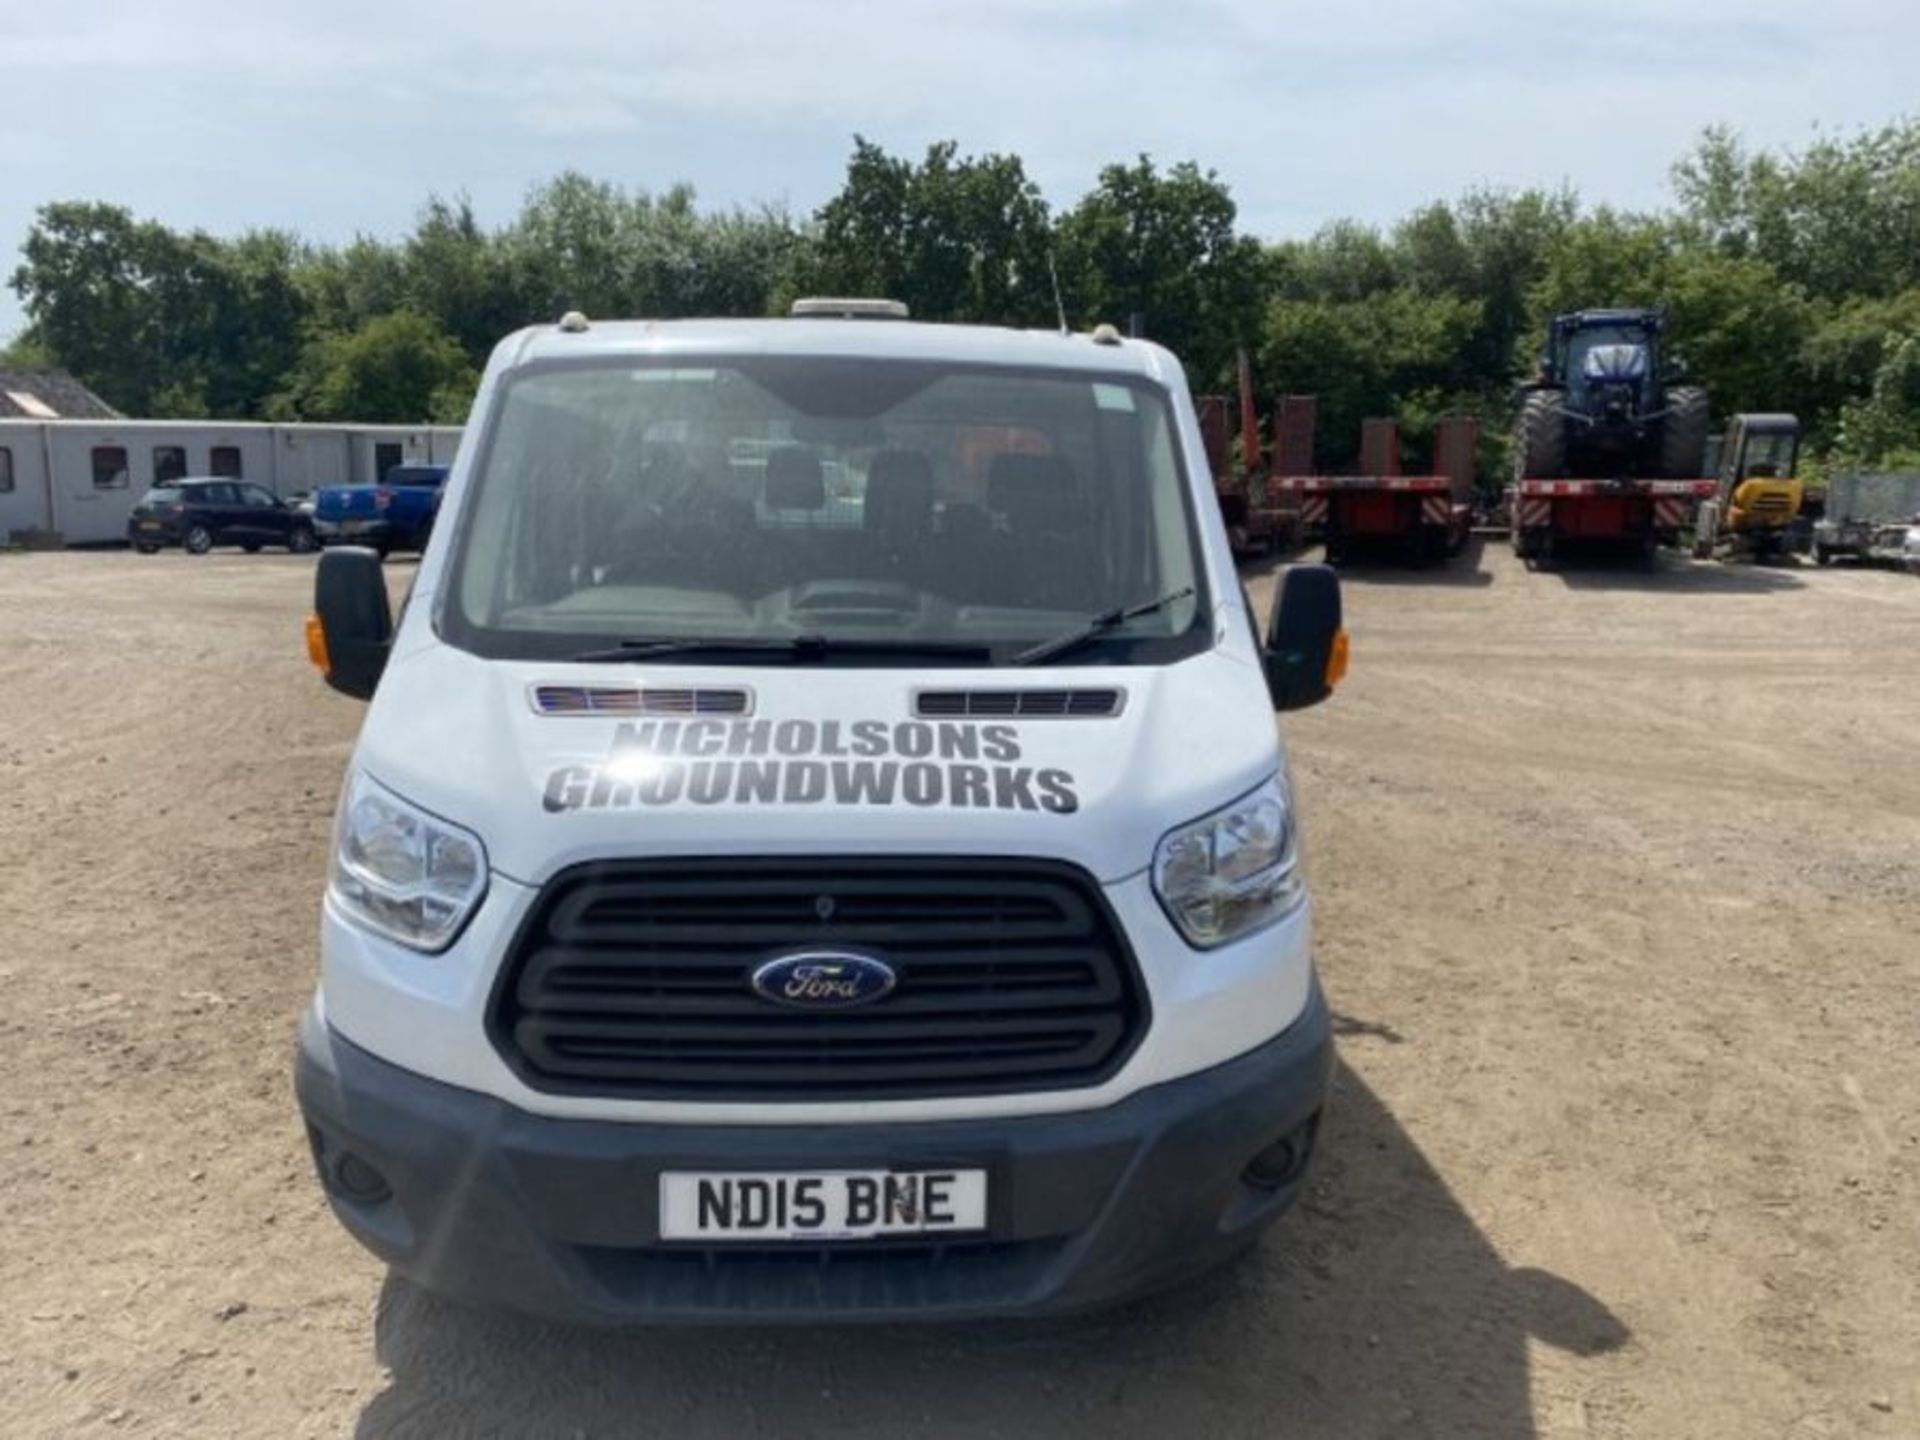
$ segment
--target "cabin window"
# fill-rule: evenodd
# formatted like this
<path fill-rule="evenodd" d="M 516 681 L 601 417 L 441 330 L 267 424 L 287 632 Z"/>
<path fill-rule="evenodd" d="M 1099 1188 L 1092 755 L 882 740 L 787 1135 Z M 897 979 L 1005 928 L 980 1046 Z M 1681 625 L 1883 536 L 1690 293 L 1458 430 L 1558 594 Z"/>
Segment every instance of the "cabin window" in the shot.
<path fill-rule="evenodd" d="M 243 476 L 242 458 L 239 447 L 230 445 L 211 446 L 210 453 L 210 473 L 217 477 L 237 479 Z"/>
<path fill-rule="evenodd" d="M 91 451 L 92 482 L 96 489 L 126 489 L 129 483 L 129 462 L 127 449 L 122 446 L 95 446 Z"/>
<path fill-rule="evenodd" d="M 153 448 L 153 484 L 162 485 L 183 478 L 187 475 L 186 449 L 182 446 L 174 445 L 161 445 Z"/>
<path fill-rule="evenodd" d="M 12 453 L 9 447 L 0 446 L 0 493 L 11 493 L 14 489 L 14 475 Z"/>
<path fill-rule="evenodd" d="M 404 448 L 401 444 L 392 442 L 376 442 L 374 449 L 374 469 L 377 483 L 385 483 L 389 471 L 403 463 L 404 459 Z"/>

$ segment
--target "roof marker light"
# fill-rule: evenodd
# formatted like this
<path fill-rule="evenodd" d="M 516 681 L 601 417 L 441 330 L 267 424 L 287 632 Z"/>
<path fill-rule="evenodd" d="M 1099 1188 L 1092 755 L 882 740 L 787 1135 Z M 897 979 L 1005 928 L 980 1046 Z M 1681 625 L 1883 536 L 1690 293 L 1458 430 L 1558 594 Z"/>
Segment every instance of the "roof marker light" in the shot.
<path fill-rule="evenodd" d="M 906 320 L 910 318 L 909 308 L 904 302 L 883 298 L 851 297 L 808 297 L 794 300 L 790 308 L 790 318 L 876 319 L 889 320 Z"/>

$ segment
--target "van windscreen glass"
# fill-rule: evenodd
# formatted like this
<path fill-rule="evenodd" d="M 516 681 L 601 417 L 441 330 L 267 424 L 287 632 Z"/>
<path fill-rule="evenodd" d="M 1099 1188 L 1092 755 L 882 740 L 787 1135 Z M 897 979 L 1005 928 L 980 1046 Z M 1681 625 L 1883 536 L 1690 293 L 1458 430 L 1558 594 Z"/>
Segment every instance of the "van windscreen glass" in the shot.
<path fill-rule="evenodd" d="M 512 381 L 499 401 L 460 526 L 441 626 L 445 639 L 481 654 L 546 658 L 657 641 L 740 642 L 740 663 L 791 660 L 798 640 L 811 660 L 867 664 L 1002 662 L 1095 616 L 1177 594 L 1170 604 L 1113 626 L 1074 654 L 1091 663 L 1162 663 L 1205 647 L 1209 609 L 1170 407 L 1158 386 L 1113 376 L 869 359 L 757 357 L 537 370 Z M 689 648 L 660 658 L 710 659 Z"/>

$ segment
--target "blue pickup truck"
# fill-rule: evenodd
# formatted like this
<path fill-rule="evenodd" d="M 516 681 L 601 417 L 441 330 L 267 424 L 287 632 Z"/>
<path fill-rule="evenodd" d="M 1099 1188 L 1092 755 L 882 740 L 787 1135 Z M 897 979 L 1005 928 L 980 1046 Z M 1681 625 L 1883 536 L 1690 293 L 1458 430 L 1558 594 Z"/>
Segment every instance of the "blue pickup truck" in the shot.
<path fill-rule="evenodd" d="M 437 512 L 449 467 L 434 465 L 396 465 L 377 484 L 324 487 L 317 492 L 314 504 L 314 529 L 321 543 L 366 545 L 384 555 L 400 550 L 424 550 Z"/>

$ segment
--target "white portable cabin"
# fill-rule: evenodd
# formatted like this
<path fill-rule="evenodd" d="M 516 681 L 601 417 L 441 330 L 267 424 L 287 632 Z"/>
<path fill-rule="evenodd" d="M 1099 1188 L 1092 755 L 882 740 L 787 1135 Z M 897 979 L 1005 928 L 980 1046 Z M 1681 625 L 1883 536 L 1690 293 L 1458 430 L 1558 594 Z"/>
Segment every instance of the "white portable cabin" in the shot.
<path fill-rule="evenodd" d="M 169 477 L 220 475 L 256 479 L 264 476 L 271 456 L 271 436 L 266 426 L 118 420 L 46 422 L 52 461 L 54 518 L 47 528 L 59 531 L 69 545 L 124 540 L 130 511 L 147 489 Z"/>
<path fill-rule="evenodd" d="M 48 473 L 45 422 L 14 419 L 0 419 L 0 541 L 19 530 L 48 529 Z"/>
<path fill-rule="evenodd" d="M 451 464 L 461 436 L 461 427 L 439 426 L 290 424 L 273 426 L 273 456 L 271 473 L 255 478 L 281 496 L 309 492 L 331 485 L 375 483 L 397 464 Z"/>
<path fill-rule="evenodd" d="M 285 496 L 330 485 L 372 483 L 397 464 L 451 464 L 462 431 L 450 426 L 271 424 L 249 422 L 100 420 L 0 421 L 0 537 L 22 529 L 57 531 L 69 545 L 123 541 L 131 509 L 148 488 L 169 478 L 221 475 L 246 479 Z"/>

